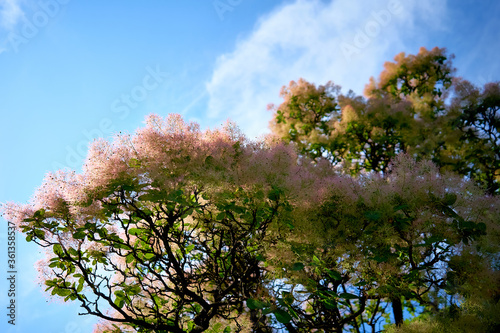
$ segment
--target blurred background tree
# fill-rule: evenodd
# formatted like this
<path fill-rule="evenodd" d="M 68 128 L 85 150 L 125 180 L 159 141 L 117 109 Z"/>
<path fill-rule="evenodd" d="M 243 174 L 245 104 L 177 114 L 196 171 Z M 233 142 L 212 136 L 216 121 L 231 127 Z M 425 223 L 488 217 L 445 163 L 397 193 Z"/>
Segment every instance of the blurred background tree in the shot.
<path fill-rule="evenodd" d="M 285 100 L 278 106 L 268 106 L 275 113 L 270 125 L 274 133 L 289 142 L 295 143 L 300 153 L 314 159 L 325 158 L 335 165 L 341 165 L 353 175 L 366 171 L 386 172 L 392 158 L 400 153 L 408 153 L 418 160 L 430 159 L 441 168 L 452 170 L 473 179 L 491 194 L 498 193 L 500 172 L 499 133 L 500 125 L 500 87 L 498 82 L 486 84 L 481 90 L 467 81 L 453 76 L 455 71 L 445 49 L 435 47 L 432 51 L 422 47 L 417 55 L 398 54 L 392 62 L 386 62 L 378 79 L 371 78 L 364 91 L 364 96 L 358 96 L 351 91 L 344 95 L 340 93 L 340 87 L 329 82 L 324 86 L 317 86 L 302 79 L 290 82 L 289 87 L 283 87 L 281 95 Z"/>

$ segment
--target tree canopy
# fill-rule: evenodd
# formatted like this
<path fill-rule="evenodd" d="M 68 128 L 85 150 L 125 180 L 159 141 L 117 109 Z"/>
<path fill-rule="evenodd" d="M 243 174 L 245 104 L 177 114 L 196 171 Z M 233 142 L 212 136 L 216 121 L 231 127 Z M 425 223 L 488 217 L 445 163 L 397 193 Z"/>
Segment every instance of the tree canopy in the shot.
<path fill-rule="evenodd" d="M 275 112 L 271 125 L 274 134 L 260 141 L 249 141 L 230 121 L 220 129 L 202 131 L 196 123 L 185 123 L 179 115 L 148 116 L 145 126 L 132 135 L 117 135 L 113 141 L 96 140 L 91 147 L 81 173 L 65 170 L 49 173 L 29 204 L 6 203 L 1 206 L 5 218 L 14 222 L 27 239 L 46 249 L 46 258 L 38 263 L 40 279 L 49 296 L 80 303 L 83 313 L 102 318 L 95 332 L 377 332 L 385 320 L 395 330 L 444 331 L 472 327 L 477 331 L 497 331 L 500 325 L 497 314 L 500 309 L 500 203 L 497 194 L 499 170 L 498 131 L 500 92 L 499 83 L 488 83 L 482 90 L 453 75 L 454 71 L 444 49 L 422 50 L 416 55 L 397 55 L 394 62 L 386 63 L 379 79 L 369 81 L 363 98 L 351 92 L 345 95 L 332 82 L 320 87 L 301 79 L 282 89 L 283 104 L 269 107 Z M 415 320 L 403 326 L 403 310 L 414 312 Z"/>
<path fill-rule="evenodd" d="M 482 89 L 465 80 L 454 76 L 455 71 L 445 49 L 436 48 L 429 50 L 422 47 L 417 55 L 398 54 L 392 62 L 386 62 L 378 79 L 372 78 L 365 88 L 364 97 L 355 95 L 352 91 L 344 95 L 340 93 L 340 87 L 331 82 L 317 86 L 302 79 L 290 82 L 289 86 L 282 89 L 281 96 L 285 99 L 279 106 L 269 105 L 275 113 L 271 125 L 273 132 L 287 141 L 295 143 L 301 154 L 314 159 L 327 158 L 333 164 L 341 164 L 354 175 L 364 170 L 369 171 L 385 172 L 392 158 L 401 153 L 408 153 L 418 159 L 430 159 L 441 168 L 455 171 L 474 180 L 492 194 L 498 193 L 500 176 L 499 130 L 500 82 L 487 83 Z"/>

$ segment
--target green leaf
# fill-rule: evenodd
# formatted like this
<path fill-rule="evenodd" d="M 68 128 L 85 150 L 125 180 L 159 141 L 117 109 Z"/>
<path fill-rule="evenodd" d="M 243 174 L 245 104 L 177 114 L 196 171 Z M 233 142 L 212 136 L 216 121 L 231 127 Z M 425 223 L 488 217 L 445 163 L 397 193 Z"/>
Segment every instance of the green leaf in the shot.
<path fill-rule="evenodd" d="M 457 199 L 457 195 L 454 193 L 446 193 L 444 198 L 443 203 L 444 204 L 448 206 L 449 206 L 453 205 L 456 201 Z"/>
<path fill-rule="evenodd" d="M 83 289 L 83 283 L 79 283 L 79 284 L 76 291 L 78 292 L 76 293 L 80 293 Z"/>
<path fill-rule="evenodd" d="M 130 228 L 128 231 L 129 234 L 132 235 L 139 236 L 143 231 L 142 229 L 134 228 Z"/>
<path fill-rule="evenodd" d="M 303 263 L 298 262 L 293 264 L 292 269 L 294 271 L 299 271 L 303 269 L 305 268 L 303 267 L 305 267 Z"/>
<path fill-rule="evenodd" d="M 36 211 L 33 216 L 35 217 L 33 218 L 44 218 L 45 212 L 45 210 L 44 209 L 40 209 Z"/>
<path fill-rule="evenodd" d="M 251 309 L 262 309 L 266 307 L 266 304 L 258 300 L 252 299 L 247 299 L 246 303 L 248 308 Z"/>
<path fill-rule="evenodd" d="M 328 275 L 333 279 L 337 281 L 343 280 L 342 279 L 342 278 L 341 274 L 336 271 L 331 270 L 327 270 Z"/>
<path fill-rule="evenodd" d="M 35 230 L 34 231 L 35 236 L 42 240 L 45 239 L 45 232 L 42 230 L 37 229 Z"/>
<path fill-rule="evenodd" d="M 194 244 L 190 244 L 190 245 L 186 247 L 186 250 L 185 248 L 186 253 L 190 253 L 194 248 L 195 246 Z"/>
<path fill-rule="evenodd" d="M 127 255 L 126 258 L 126 263 L 129 263 L 133 261 L 134 260 L 134 256 L 133 253 L 131 253 Z"/>
<path fill-rule="evenodd" d="M 72 291 L 67 289 L 58 289 L 57 292 L 58 295 L 63 297 L 68 296 L 72 293 Z"/>
<path fill-rule="evenodd" d="M 285 324 L 289 323 L 292 319 L 292 318 L 289 313 L 284 310 L 280 309 L 278 309 L 273 312 L 276 318 L 276 320 L 280 322 L 281 323 Z"/>
<path fill-rule="evenodd" d="M 140 285 L 138 284 L 136 284 L 132 286 L 127 289 L 127 292 L 132 295 L 136 295 L 140 293 L 141 291 L 142 290 Z"/>
<path fill-rule="evenodd" d="M 79 284 L 83 286 L 85 281 L 84 282 L 84 278 L 82 275 L 79 279 Z"/>
<path fill-rule="evenodd" d="M 143 256 L 147 259 L 145 260 L 150 260 L 156 257 L 157 256 L 153 253 L 148 253 Z"/>
<path fill-rule="evenodd" d="M 123 298 L 119 298 L 117 297 L 114 302 L 119 308 L 122 308 L 123 307 L 125 302 Z"/>
<path fill-rule="evenodd" d="M 323 302 L 326 308 L 331 310 L 332 309 L 336 309 L 338 307 L 335 301 L 334 301 L 330 299 L 325 299 L 327 300 L 323 300 Z"/>
<path fill-rule="evenodd" d="M 73 256 L 78 256 L 79 252 L 75 249 L 71 247 L 68 249 L 68 253 Z"/>
<path fill-rule="evenodd" d="M 359 297 L 353 294 L 349 293 L 342 293 L 338 296 L 341 298 L 346 299 L 358 299 Z"/>
<path fill-rule="evenodd" d="M 57 285 L 57 281 L 55 280 L 46 280 L 45 283 L 45 285 L 52 287 L 53 287 Z"/>
<path fill-rule="evenodd" d="M 53 247 L 53 251 L 56 255 L 61 256 L 64 254 L 62 247 L 60 244 L 54 244 Z"/>
<path fill-rule="evenodd" d="M 84 239 L 86 235 L 87 234 L 83 231 L 77 231 L 77 232 L 73 234 L 73 238 L 78 239 Z"/>

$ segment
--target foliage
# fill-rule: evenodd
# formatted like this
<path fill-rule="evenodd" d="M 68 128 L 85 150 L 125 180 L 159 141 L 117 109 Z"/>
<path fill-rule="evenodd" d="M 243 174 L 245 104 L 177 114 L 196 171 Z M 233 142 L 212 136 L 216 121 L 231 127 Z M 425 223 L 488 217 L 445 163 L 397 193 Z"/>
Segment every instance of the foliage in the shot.
<path fill-rule="evenodd" d="M 344 95 L 332 81 L 320 87 L 301 79 L 282 89 L 283 104 L 276 107 L 271 127 L 276 135 L 254 142 L 247 140 L 231 122 L 220 129 L 201 131 L 196 123 L 185 123 L 179 115 L 170 115 L 165 119 L 152 114 L 134 135 L 118 135 L 113 141 L 97 140 L 92 145 L 81 174 L 66 170 L 48 174 L 29 205 L 6 203 L 0 209 L 26 236 L 26 240 L 45 248 L 47 257 L 38 263 L 40 279 L 50 296 L 80 303 L 84 313 L 102 318 L 94 332 L 353 332 L 378 331 L 383 320 L 398 324 L 393 332 L 471 330 L 495 331 L 498 327 L 497 317 L 500 291 L 500 197 L 494 196 L 499 187 L 498 109 L 500 102 L 500 84 L 491 82 L 481 89 L 453 76 L 454 71 L 444 49 L 421 49 L 417 55 L 398 54 L 393 62 L 386 63 L 378 81 L 372 78 L 362 97 L 350 92 Z M 403 310 L 420 315 L 404 324 Z"/>
<path fill-rule="evenodd" d="M 8 218 L 15 221 L 28 240 L 47 248 L 47 259 L 39 265 L 44 282 L 50 295 L 79 302 L 87 314 L 95 315 L 126 330 L 168 332 L 199 332 L 207 330 L 214 321 L 228 322 L 248 315 L 253 325 L 258 325 L 253 309 L 244 307 L 246 300 L 265 291 L 265 284 L 273 275 L 264 266 L 266 248 L 277 242 L 293 221 L 290 200 L 307 200 L 309 187 L 320 187 L 321 179 L 313 174 L 321 171 L 319 167 L 311 168 L 296 165 L 297 157 L 291 149 L 279 143 L 247 143 L 231 124 L 218 131 L 200 132 L 195 124 L 185 124 L 179 116 L 171 115 L 166 121 L 154 115 L 147 118 L 147 127 L 133 136 L 120 136 L 112 143 L 97 140 L 92 147 L 81 175 L 62 171 L 47 176 L 31 205 L 9 205 L 3 208 Z"/>
<path fill-rule="evenodd" d="M 373 175 L 358 178 L 340 177 L 331 186 L 327 199 L 308 220 L 298 221 L 293 234 L 284 242 L 289 245 L 278 257 L 289 283 L 280 289 L 282 299 L 294 317 L 290 320 L 301 333 L 315 330 L 341 332 L 348 327 L 357 332 L 364 324 L 375 330 L 375 323 L 386 315 L 387 302 L 391 302 L 396 314 L 395 302 L 402 314 L 403 307 L 413 308 L 412 301 L 435 312 L 447 305 L 443 295 L 467 296 L 476 289 L 499 285 L 498 274 L 487 272 L 498 259 L 499 219 L 498 198 L 484 197 L 479 189 L 457 176 L 439 173 L 433 164 L 425 161 L 417 163 L 407 156 L 400 155 L 387 176 Z M 491 298 L 492 292 L 484 290 L 484 298 Z M 485 239 L 487 229 L 491 239 Z"/>
<path fill-rule="evenodd" d="M 311 244 L 300 260 L 304 263 L 315 255 L 327 270 L 319 274 L 317 265 L 313 265 L 316 277 L 308 273 L 307 279 L 316 281 L 316 288 L 329 286 L 330 292 L 338 293 L 338 288 L 347 286 L 358 296 L 355 304 L 346 304 L 343 311 L 340 303 L 327 302 L 346 318 L 365 306 L 363 314 L 350 324 L 355 332 L 364 324 L 371 327 L 376 314 L 366 317 L 369 310 L 391 303 L 396 323 L 402 324 L 404 307 L 413 308 L 412 300 L 434 313 L 446 305 L 446 293 L 470 297 L 475 287 L 483 288 L 490 283 L 498 287 L 499 279 L 481 280 L 476 274 L 498 270 L 498 249 L 490 245 L 498 243 L 498 221 L 494 218 L 488 223 L 477 221 L 478 217 L 488 219 L 496 214 L 498 203 L 490 197 L 490 212 L 478 202 L 460 203 L 466 193 L 481 198 L 481 190 L 473 190 L 458 177 L 448 181 L 428 164 L 429 171 L 419 175 L 391 170 L 391 161 L 404 152 L 417 160 L 432 160 L 445 174 L 449 170 L 473 180 L 491 194 L 498 193 L 500 179 L 498 145 L 500 83 L 489 83 L 481 90 L 465 80 L 453 77 L 454 69 L 445 49 L 428 50 L 422 47 L 417 55 L 398 54 L 392 62 L 386 62 L 378 79 L 371 78 L 364 92 L 365 97 L 357 96 L 351 91 L 344 95 L 331 81 L 324 86 L 318 86 L 301 79 L 282 89 L 283 104 L 268 107 L 275 113 L 269 126 L 277 136 L 296 145 L 300 155 L 318 161 L 327 160 L 356 178 L 347 181 L 355 190 L 349 187 L 338 189 L 319 210 L 315 224 L 319 233 L 302 239 L 302 243 Z M 466 256 L 484 264 L 475 273 L 464 273 L 460 263 Z M 325 309 L 317 307 L 309 313 L 319 314 L 326 313 Z M 333 269 L 340 278 L 332 280 L 329 274 Z M 377 181 L 375 175 L 366 175 L 374 170 L 382 177 Z M 339 315 L 331 323 L 342 323 Z M 322 236 L 324 243 L 312 243 Z M 395 192 L 395 186 L 402 183 L 401 187 Z M 362 282 L 363 288 L 353 288 Z M 474 215 L 471 209 L 479 209 Z M 420 184 L 428 181 L 427 187 Z M 315 321 L 323 322 L 324 317 Z"/>
<path fill-rule="evenodd" d="M 452 125 L 460 134 L 459 139 L 455 144 L 454 153 L 462 158 L 461 162 L 454 159 L 450 164 L 453 170 L 477 180 L 491 194 L 497 193 L 499 189 L 500 167 L 500 82 L 485 84 L 482 90 L 474 86 L 466 80 L 456 79 L 454 86 L 454 97 L 450 109 Z"/>
<path fill-rule="evenodd" d="M 278 106 L 268 106 L 275 113 L 270 125 L 275 134 L 289 142 L 294 142 L 302 155 L 315 159 L 325 158 L 335 165 L 342 165 L 354 175 L 364 171 L 386 172 L 390 162 L 397 154 L 406 152 L 419 159 L 430 159 L 444 170 L 452 170 L 475 180 L 493 194 L 499 190 L 500 170 L 499 129 L 500 83 L 489 83 L 481 90 L 463 79 L 455 78 L 451 60 L 454 56 L 448 57 L 445 49 L 435 48 L 430 51 L 422 47 L 417 55 L 398 54 L 392 62 L 386 62 L 378 80 L 371 78 L 364 91 L 365 97 L 357 96 L 351 91 L 345 95 L 340 93 L 340 88 L 330 81 L 324 86 L 318 86 L 301 79 L 282 89 L 281 95 L 285 100 Z"/>

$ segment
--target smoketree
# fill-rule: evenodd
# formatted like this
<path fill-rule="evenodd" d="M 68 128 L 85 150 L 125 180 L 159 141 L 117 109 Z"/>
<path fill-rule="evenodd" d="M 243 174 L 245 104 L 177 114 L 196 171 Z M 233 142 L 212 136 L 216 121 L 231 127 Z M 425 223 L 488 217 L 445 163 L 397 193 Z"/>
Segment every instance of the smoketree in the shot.
<path fill-rule="evenodd" d="M 37 263 L 40 278 L 49 296 L 79 303 L 83 313 L 102 318 L 95 332 L 343 332 L 376 331 L 381 320 L 393 313 L 396 325 L 402 330 L 403 310 L 419 305 L 428 313 L 453 315 L 466 312 L 464 304 L 487 310 L 475 311 L 474 318 L 490 318 L 481 329 L 495 331 L 495 306 L 500 294 L 499 280 L 500 206 L 498 201 L 499 153 L 498 131 L 499 83 L 489 83 L 482 90 L 457 77 L 444 49 L 421 49 L 417 55 L 398 54 L 393 62 L 387 62 L 378 80 L 371 79 L 362 98 L 351 92 L 344 95 L 332 81 L 320 87 L 301 79 L 282 89 L 283 104 L 269 107 L 275 112 L 271 125 L 274 135 L 259 141 L 248 141 L 232 122 L 219 129 L 202 131 L 197 124 L 185 122 L 177 115 L 147 117 L 145 126 L 132 135 L 118 135 L 111 141 L 100 139 L 92 144 L 81 173 L 65 170 L 49 173 L 29 204 L 6 203 L 0 207 L 6 219 L 15 223 L 27 240 L 45 248 L 46 258 Z"/>
<path fill-rule="evenodd" d="M 346 318 L 339 309 L 344 306 L 351 315 L 362 309 L 365 313 L 356 317 L 371 327 L 384 298 L 392 301 L 396 322 L 401 325 L 405 300 L 414 300 L 437 311 L 442 305 L 437 298 L 452 284 L 454 273 L 447 272 L 457 265 L 462 249 L 471 249 L 468 244 L 478 241 L 489 233 L 491 244 L 496 242 L 498 219 L 485 223 L 478 220 L 496 215 L 488 209 L 499 209 L 495 198 L 480 211 L 481 203 L 467 203 L 473 209 L 478 209 L 475 220 L 458 212 L 459 199 L 465 190 L 482 198 L 481 190 L 454 189 L 453 183 L 464 185 L 467 181 L 458 177 L 445 185 L 440 176 L 423 192 L 415 190 L 406 194 L 417 200 L 410 205 L 394 192 L 393 186 L 402 180 L 408 183 L 398 191 L 408 190 L 438 171 L 411 177 L 411 172 L 391 168 L 391 163 L 398 154 L 406 153 L 409 159 L 432 160 L 445 175 L 449 169 L 483 186 L 490 195 L 497 193 L 499 177 L 498 133 L 499 115 L 498 83 L 489 83 L 481 90 L 464 80 L 453 77 L 454 69 L 445 49 L 428 50 L 422 47 L 417 55 L 398 54 L 392 62 L 386 62 L 378 79 L 372 78 L 365 88 L 364 96 L 358 96 L 351 91 L 344 95 L 333 82 L 318 86 L 301 79 L 282 88 L 283 104 L 268 106 L 274 112 L 270 127 L 276 135 L 295 145 L 301 157 L 327 161 L 354 177 L 347 180 L 355 189 L 339 189 L 319 211 L 322 234 L 329 235 L 322 244 L 327 247 L 319 253 L 306 251 L 313 275 L 306 275 L 309 282 L 315 281 L 317 290 L 329 285 L 343 288 L 355 276 L 359 277 L 362 270 L 369 275 L 360 280 L 356 279 L 349 285 L 363 284 L 349 305 L 325 300 L 327 292 L 319 293 L 313 314 L 330 313 L 331 322 L 339 323 Z M 484 263 L 483 271 L 495 270 L 495 251 L 476 244 L 481 249 L 478 261 Z M 381 198 L 385 198 L 387 217 L 380 209 Z M 338 264 L 348 258 L 348 269 Z M 372 283 L 369 296 L 362 293 Z M 430 220 L 421 226 L 423 214 Z M 381 186 L 382 182 L 392 182 L 390 187 Z M 316 322 L 316 318 L 326 318 L 310 316 L 310 323 Z M 374 183 L 385 190 L 373 190 Z M 353 323 L 355 331 L 363 323 Z M 385 268 L 386 276 L 377 276 Z M 373 193 L 374 197 L 368 200 L 367 193 Z M 338 193 L 352 193 L 348 197 Z M 333 257 L 325 254 L 334 251 Z"/>
<path fill-rule="evenodd" d="M 257 329 L 269 321 L 245 306 L 245 300 L 265 293 L 267 281 L 272 280 L 272 274 L 264 265 L 267 249 L 280 240 L 293 223 L 292 203 L 316 200 L 315 190 L 322 187 L 321 168 L 297 164 L 297 157 L 291 148 L 278 142 L 248 142 L 231 123 L 219 130 L 201 132 L 196 124 L 185 124 L 179 116 L 171 115 L 166 120 L 156 116 L 147 117 L 147 126 L 132 136 L 120 134 L 112 143 L 101 139 L 93 143 L 81 174 L 69 171 L 60 171 L 48 174 L 29 205 L 7 204 L 2 208 L 6 218 L 15 221 L 28 240 L 46 248 L 47 258 L 38 263 L 39 274 L 51 296 L 80 303 L 83 313 L 98 316 L 104 320 L 96 330 L 176 332 L 202 332 L 216 324 L 223 329 L 247 324 Z"/>
<path fill-rule="evenodd" d="M 377 321 L 390 313 L 386 303 L 392 303 L 391 311 L 397 324 L 403 324 L 403 307 L 413 308 L 412 301 L 436 313 L 449 304 L 450 298 L 457 297 L 466 288 L 473 286 L 490 291 L 492 297 L 499 286 L 494 274 L 498 253 L 500 205 L 497 198 L 485 196 L 480 188 L 454 174 L 440 173 L 437 167 L 429 161 L 416 162 L 406 155 L 400 155 L 390 167 L 390 173 L 386 175 L 373 174 L 356 178 L 339 176 L 330 185 L 325 199 L 306 220 L 297 220 L 294 231 L 282 243 L 275 262 L 282 267 L 283 277 L 287 280 L 275 294 L 279 306 L 289 310 L 290 319 L 289 331 L 307 332 L 313 330 L 341 332 L 347 329 L 357 332 L 371 326 L 374 333 Z M 477 272 L 473 273 L 463 265 L 473 259 Z"/>

